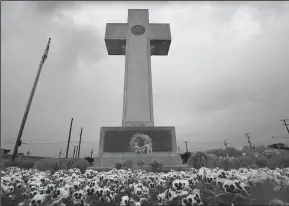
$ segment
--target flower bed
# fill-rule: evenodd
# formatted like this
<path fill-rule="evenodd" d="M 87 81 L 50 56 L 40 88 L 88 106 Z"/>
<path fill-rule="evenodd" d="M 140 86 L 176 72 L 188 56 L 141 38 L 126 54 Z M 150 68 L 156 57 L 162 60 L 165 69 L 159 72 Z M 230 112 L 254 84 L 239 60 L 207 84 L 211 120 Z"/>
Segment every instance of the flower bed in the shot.
<path fill-rule="evenodd" d="M 78 169 L 60 170 L 54 173 L 39 171 L 35 169 L 26 170 L 15 167 L 10 167 L 1 172 L 1 181 L 2 205 L 9 206 L 11 202 L 17 205 L 36 205 L 40 206 L 53 205 L 121 205 L 185 205 L 266 205 L 270 202 L 276 204 L 288 204 L 289 200 L 289 168 L 271 170 L 267 168 L 257 169 L 253 169 L 241 168 L 237 170 L 232 170 L 226 171 L 216 168 L 212 169 L 202 168 L 198 170 L 193 168 L 188 171 L 171 171 L 167 173 L 152 172 L 148 172 L 141 170 L 113 170 L 105 172 L 99 172 L 92 170 L 87 170 L 83 175 Z"/>

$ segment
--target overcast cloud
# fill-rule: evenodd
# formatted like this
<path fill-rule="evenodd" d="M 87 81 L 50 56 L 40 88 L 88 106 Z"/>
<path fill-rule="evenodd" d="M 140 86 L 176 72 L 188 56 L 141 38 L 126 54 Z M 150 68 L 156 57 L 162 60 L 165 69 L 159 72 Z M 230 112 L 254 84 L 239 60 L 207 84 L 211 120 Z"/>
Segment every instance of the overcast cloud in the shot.
<path fill-rule="evenodd" d="M 155 126 L 175 126 L 178 143 L 184 152 L 184 141 L 189 140 L 189 147 L 192 151 L 223 147 L 222 143 L 225 138 L 231 146 L 240 147 L 247 143 L 243 133 L 251 132 L 252 144 L 263 144 L 274 135 L 286 135 L 286 130 L 280 121 L 281 118 L 289 118 L 289 2 L 283 2 L 66 2 L 20 2 L 2 2 L 1 17 L 1 125 L 2 148 L 13 149 L 11 142 L 15 142 L 39 63 L 49 36 L 52 40 L 49 56 L 44 65 L 23 134 L 23 141 L 32 143 L 21 146 L 19 152 L 31 151 L 31 155 L 56 156 L 61 149 L 65 152 L 71 118 L 74 117 L 70 155 L 79 138 L 80 128 L 84 127 L 81 155 L 88 156 L 91 148 L 97 152 L 100 126 L 121 126 L 125 60 L 124 56 L 108 56 L 104 41 L 105 23 L 125 23 L 127 19 L 127 10 L 135 8 L 149 8 L 151 23 L 171 23 L 172 42 L 168 56 L 160 57 L 152 56 L 153 93 Z M 31 144 L 36 142 L 57 143 L 55 144 Z"/>

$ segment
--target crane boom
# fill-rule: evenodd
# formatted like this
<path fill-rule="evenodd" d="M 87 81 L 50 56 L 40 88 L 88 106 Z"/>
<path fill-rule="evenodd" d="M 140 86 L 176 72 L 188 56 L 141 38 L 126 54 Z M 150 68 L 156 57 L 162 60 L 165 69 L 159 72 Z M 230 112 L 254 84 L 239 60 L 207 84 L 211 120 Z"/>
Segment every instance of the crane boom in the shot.
<path fill-rule="evenodd" d="M 48 42 L 43 55 L 41 59 L 36 77 L 31 91 L 27 105 L 25 111 L 22 121 L 17 138 L 14 148 L 13 154 L 12 157 L 12 161 L 14 161 L 17 154 L 18 148 L 20 145 L 21 147 L 21 138 L 25 125 L 26 121 L 30 108 L 34 95 L 36 88 L 40 75 L 42 68 L 43 65 L 48 56 L 49 49 L 51 40 L 51 38 L 49 38 Z"/>

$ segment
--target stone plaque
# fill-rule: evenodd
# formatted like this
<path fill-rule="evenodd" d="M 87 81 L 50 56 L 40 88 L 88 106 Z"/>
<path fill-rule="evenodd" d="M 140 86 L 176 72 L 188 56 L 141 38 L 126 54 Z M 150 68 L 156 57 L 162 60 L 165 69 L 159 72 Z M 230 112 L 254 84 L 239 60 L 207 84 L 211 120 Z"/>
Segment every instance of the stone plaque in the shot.
<path fill-rule="evenodd" d="M 169 152 L 173 151 L 173 141 L 172 143 L 173 135 L 172 130 L 168 129 L 146 128 L 123 128 L 116 130 L 108 130 L 104 132 L 103 139 L 103 152 L 112 153 L 134 152 L 138 152 L 147 143 L 151 145 L 152 152 Z"/>
<path fill-rule="evenodd" d="M 131 28 L 131 32 L 136 35 L 141 35 L 145 33 L 145 28 L 143 26 L 139 25 L 136 25 Z"/>

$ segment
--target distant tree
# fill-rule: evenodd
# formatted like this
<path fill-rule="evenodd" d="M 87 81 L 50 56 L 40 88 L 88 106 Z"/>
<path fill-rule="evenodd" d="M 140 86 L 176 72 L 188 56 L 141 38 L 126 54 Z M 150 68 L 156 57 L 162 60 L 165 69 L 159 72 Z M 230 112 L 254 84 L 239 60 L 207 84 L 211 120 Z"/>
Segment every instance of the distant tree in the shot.
<path fill-rule="evenodd" d="M 242 152 L 244 152 L 233 147 L 228 147 L 228 153 L 230 157 L 238 157 L 242 156 Z"/>
<path fill-rule="evenodd" d="M 217 149 L 211 149 L 206 151 L 206 153 L 216 155 L 214 156 L 220 157 L 224 157 L 226 154 L 225 150 L 221 148 Z"/>
<path fill-rule="evenodd" d="M 263 145 L 259 146 L 256 146 L 254 150 L 256 152 L 262 154 L 266 149 L 267 148 Z"/>
<path fill-rule="evenodd" d="M 208 154 L 212 154 L 218 157 L 225 157 L 227 154 L 227 153 L 226 149 L 220 148 L 216 149 L 212 149 L 205 152 Z M 228 147 L 227 149 L 228 151 L 228 156 L 231 157 L 237 157 L 242 156 L 242 151 L 237 149 L 233 147 Z"/>

